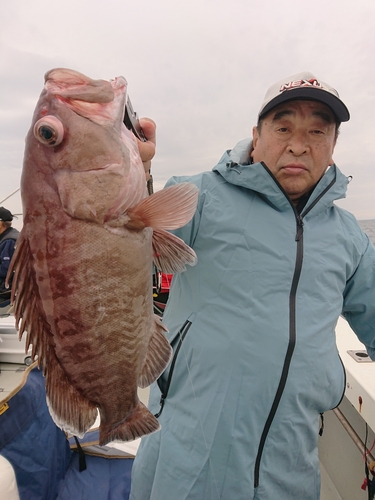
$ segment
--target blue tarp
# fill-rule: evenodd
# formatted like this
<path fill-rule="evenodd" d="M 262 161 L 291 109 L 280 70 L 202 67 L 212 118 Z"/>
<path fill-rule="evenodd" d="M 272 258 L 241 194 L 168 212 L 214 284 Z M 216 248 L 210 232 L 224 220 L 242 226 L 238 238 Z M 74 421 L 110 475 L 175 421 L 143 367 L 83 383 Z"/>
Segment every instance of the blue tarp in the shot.
<path fill-rule="evenodd" d="M 133 458 L 107 458 L 85 454 L 86 469 L 80 473 L 78 453 L 72 451 L 65 434 L 54 423 L 47 408 L 45 393 L 45 380 L 38 368 L 27 370 L 27 379 L 25 385 L 7 401 L 0 416 L 0 454 L 7 458 L 14 468 L 21 500 L 128 500 L 130 490 L 130 475 L 133 462 Z"/>
<path fill-rule="evenodd" d="M 121 459 L 107 458 L 85 455 L 87 469 L 79 473 L 79 460 L 78 453 L 74 453 L 63 484 L 62 484 L 57 500 L 128 500 L 130 492 L 130 478 L 133 459 Z"/>
<path fill-rule="evenodd" d="M 68 468 L 72 453 L 65 435 L 54 423 L 50 417 L 46 403 L 44 378 L 38 368 L 34 368 L 28 374 L 25 385 L 7 402 L 8 408 L 0 416 L 0 453 L 11 463 L 14 468 L 21 500 L 52 500 L 56 498 L 60 483 L 63 479 Z"/>

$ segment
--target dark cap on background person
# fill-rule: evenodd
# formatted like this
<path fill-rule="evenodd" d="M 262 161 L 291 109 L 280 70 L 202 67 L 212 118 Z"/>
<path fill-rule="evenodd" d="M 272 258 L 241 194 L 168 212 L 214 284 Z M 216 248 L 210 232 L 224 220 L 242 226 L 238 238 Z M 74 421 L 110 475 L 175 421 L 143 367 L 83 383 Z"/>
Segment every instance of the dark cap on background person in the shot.
<path fill-rule="evenodd" d="M 10 211 L 3 207 L 0 207 L 0 221 L 9 222 L 11 222 L 12 221 L 14 217 L 12 213 Z"/>
<path fill-rule="evenodd" d="M 346 106 L 341 100 L 337 91 L 328 84 L 322 81 L 309 72 L 302 72 L 283 79 L 272 85 L 268 90 L 259 112 L 260 119 L 276 106 L 287 101 L 298 99 L 319 101 L 330 107 L 339 122 L 344 122 L 350 120 L 350 115 Z"/>

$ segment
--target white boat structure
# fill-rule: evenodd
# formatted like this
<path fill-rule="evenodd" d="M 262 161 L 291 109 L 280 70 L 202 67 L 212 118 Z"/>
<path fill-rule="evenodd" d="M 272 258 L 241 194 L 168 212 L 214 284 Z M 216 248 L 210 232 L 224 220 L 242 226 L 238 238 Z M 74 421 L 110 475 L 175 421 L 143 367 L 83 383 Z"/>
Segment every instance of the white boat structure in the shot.
<path fill-rule="evenodd" d="M 322 500 L 369 500 L 369 496 L 366 487 L 365 461 L 372 471 L 369 475 L 370 479 L 374 480 L 375 470 L 375 364 L 368 357 L 364 347 L 344 319 L 340 317 L 336 330 L 336 340 L 338 348 L 346 373 L 346 386 L 345 395 L 339 407 L 325 414 L 325 425 L 319 448 L 322 473 Z M 365 455 L 365 448 L 371 451 Z"/>

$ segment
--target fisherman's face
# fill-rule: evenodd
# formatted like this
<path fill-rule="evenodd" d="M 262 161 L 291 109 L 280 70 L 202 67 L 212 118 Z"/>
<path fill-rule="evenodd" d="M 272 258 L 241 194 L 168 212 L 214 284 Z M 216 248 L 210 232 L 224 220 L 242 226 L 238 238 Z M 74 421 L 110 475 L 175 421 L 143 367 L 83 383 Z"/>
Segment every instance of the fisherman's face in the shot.
<path fill-rule="evenodd" d="M 332 157 L 336 141 L 336 125 L 333 113 L 329 107 L 317 101 L 295 100 L 278 105 L 274 108 L 263 118 L 260 131 L 256 126 L 253 130 L 253 150 L 251 155 L 254 162 L 264 162 L 294 203 L 297 204 L 299 199 L 310 191 L 323 175 L 329 165 L 334 163 Z"/>

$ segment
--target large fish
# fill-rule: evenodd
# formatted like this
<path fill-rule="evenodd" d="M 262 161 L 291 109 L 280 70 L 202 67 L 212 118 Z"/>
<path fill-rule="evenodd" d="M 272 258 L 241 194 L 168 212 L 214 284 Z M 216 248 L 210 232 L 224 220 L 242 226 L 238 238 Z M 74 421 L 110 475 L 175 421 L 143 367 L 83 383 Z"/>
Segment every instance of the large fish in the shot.
<path fill-rule="evenodd" d="M 30 131 L 27 136 L 21 184 L 24 222 L 13 261 L 13 297 L 16 319 L 20 326 L 20 336 L 27 331 L 27 346 L 31 344 L 45 375 L 47 397 L 50 413 L 58 426 L 81 437 L 93 424 L 100 410 L 100 445 L 115 440 L 131 440 L 159 429 L 158 421 L 137 398 L 137 386 L 146 387 L 163 372 L 171 357 L 171 348 L 163 332 L 165 328 L 159 318 L 153 314 L 152 293 L 152 261 L 163 271 L 175 273 L 196 262 L 196 254 L 179 239 L 165 231 L 184 225 L 193 215 L 197 201 L 197 188 L 188 183 L 170 187 L 148 196 L 145 175 L 135 138 L 123 125 L 123 119 L 127 85 L 123 76 L 109 81 L 91 79 L 75 71 L 55 68 L 45 75 L 45 85 L 35 110 Z"/>

